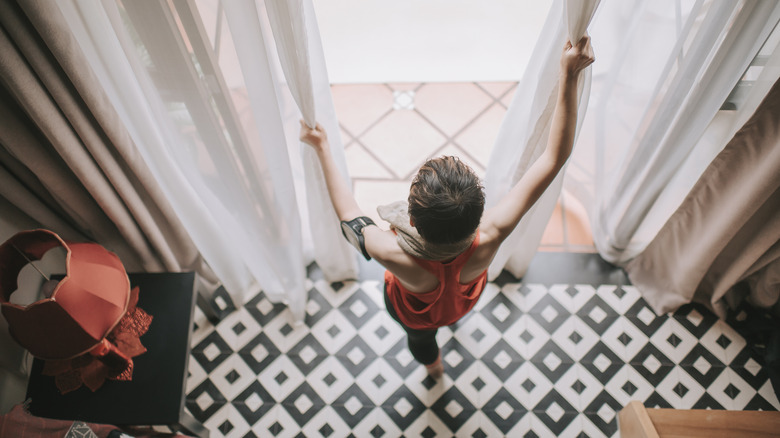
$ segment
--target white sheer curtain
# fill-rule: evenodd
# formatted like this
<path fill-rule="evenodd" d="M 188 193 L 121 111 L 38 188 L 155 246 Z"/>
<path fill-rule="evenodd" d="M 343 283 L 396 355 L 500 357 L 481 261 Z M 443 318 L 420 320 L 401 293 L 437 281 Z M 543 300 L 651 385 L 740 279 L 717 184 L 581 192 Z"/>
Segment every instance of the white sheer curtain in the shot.
<path fill-rule="evenodd" d="M 780 2 L 696 0 L 639 1 L 605 1 L 591 28 L 597 59 L 595 63 L 591 110 L 583 126 L 566 179 L 566 187 L 589 209 L 595 244 L 601 256 L 612 263 L 623 264 L 641 252 L 675 210 L 707 166 L 754 110 L 773 82 L 769 80 L 754 83 L 745 101 L 734 111 L 719 111 L 778 21 Z"/>
<path fill-rule="evenodd" d="M 286 61 L 309 58 L 312 66 L 323 66 L 321 48 L 310 2 L 285 2 L 290 11 L 303 8 L 308 15 L 302 27 L 289 21 L 303 18 L 299 13 L 285 14 L 285 8 L 268 8 L 249 0 L 223 2 L 217 9 L 224 7 L 225 23 L 229 31 L 211 41 L 194 2 L 128 2 L 72 0 L 58 3 L 98 77 L 131 134 L 137 146 L 201 253 L 239 305 L 260 287 L 271 300 L 287 302 L 296 321 L 303 321 L 306 301 L 305 268 L 310 260 L 304 255 L 302 215 L 329 228 L 313 227 L 318 261 L 330 280 L 356 277 L 355 258 L 344 245 L 329 202 L 309 202 L 308 213 L 298 200 L 311 190 L 314 200 L 324 198 L 309 161 L 305 173 L 301 164 L 297 128 L 301 113 L 289 103 L 291 90 L 300 101 L 309 122 L 316 107 L 317 117 L 330 131 L 338 161 L 345 167 L 332 107 L 324 68 L 312 69 L 312 78 L 302 81 L 300 75 L 280 75 L 280 57 Z M 237 65 L 229 72 L 222 69 L 221 58 L 234 59 Z M 274 30 L 268 29 L 269 15 L 276 24 Z M 272 38 L 277 38 L 278 54 Z"/>
<path fill-rule="evenodd" d="M 334 107 L 315 13 L 311 0 L 266 1 L 267 13 L 283 75 L 277 75 L 276 80 L 281 83 L 282 99 L 293 99 L 307 125 L 312 126 L 319 122 L 328 133 L 336 163 L 344 178 L 348 178 L 343 146 Z M 298 115 L 295 111 L 286 111 L 287 116 L 292 112 L 296 117 L 285 117 L 285 123 L 291 143 L 290 150 L 300 149 L 303 166 L 293 166 L 297 174 L 303 173 L 306 203 L 301 210 L 311 232 L 315 259 L 329 281 L 357 278 L 357 267 L 354 250 L 339 233 L 340 227 L 338 218 L 332 206 L 318 158 L 311 148 L 297 141 Z M 261 4 L 254 1 L 236 2 L 226 1 L 225 12 L 229 11 L 228 20 L 240 13 L 258 19 L 240 25 L 234 21 L 230 26 L 240 35 L 245 35 L 246 26 L 265 28 L 260 19 L 263 15 Z M 246 53 L 243 59 L 253 60 L 252 49 L 261 41 L 252 41 L 247 38 L 234 38 L 237 49 Z M 302 162 L 296 158 L 295 163 Z"/>
<path fill-rule="evenodd" d="M 599 4 L 599 0 L 555 0 L 551 8 L 526 70 L 503 121 L 488 164 L 485 183 L 488 207 L 494 205 L 522 176 L 545 149 L 557 95 L 561 53 L 567 39 L 576 43 L 584 34 Z M 526 214 L 498 252 L 489 270 L 489 278 L 494 278 L 505 268 L 518 278 L 523 276 L 541 240 L 544 229 L 551 216 L 562 187 L 564 170 L 562 171 L 542 196 Z M 579 84 L 578 127 L 584 118 L 590 93 L 591 67 L 582 72 Z M 598 60 L 598 41 L 593 40 Z"/>

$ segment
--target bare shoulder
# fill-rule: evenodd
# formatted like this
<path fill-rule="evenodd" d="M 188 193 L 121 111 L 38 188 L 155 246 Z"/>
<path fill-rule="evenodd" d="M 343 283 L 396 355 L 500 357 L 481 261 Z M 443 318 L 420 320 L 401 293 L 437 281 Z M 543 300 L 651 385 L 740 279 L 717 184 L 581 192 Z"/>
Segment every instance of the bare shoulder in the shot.
<path fill-rule="evenodd" d="M 497 225 L 501 221 L 501 217 L 503 212 L 499 205 L 498 206 L 485 210 L 481 219 L 480 224 L 478 229 L 480 233 L 480 247 L 497 249 L 505 237 L 501 232 L 501 228 Z"/>
<path fill-rule="evenodd" d="M 389 230 L 383 230 L 376 226 L 369 226 L 364 229 L 364 235 L 367 250 L 371 256 L 386 268 L 388 263 L 395 265 L 403 265 L 412 266 L 414 262 L 400 247 L 397 242 L 395 233 Z"/>
<path fill-rule="evenodd" d="M 391 231 L 385 230 L 372 226 L 365 229 L 366 246 L 369 253 L 374 259 L 398 278 L 408 290 L 415 292 L 425 292 L 435 287 L 438 282 L 435 276 L 424 269 L 398 245 L 395 234 Z"/>
<path fill-rule="evenodd" d="M 480 236 L 479 244 L 472 258 L 485 261 L 489 264 L 497 252 L 503 240 L 502 236 L 495 227 L 484 227 L 480 226 L 479 230 Z"/>
<path fill-rule="evenodd" d="M 366 227 L 364 231 L 366 246 L 369 255 L 386 268 L 398 276 L 408 277 L 425 271 L 398 245 L 395 233 L 388 230 L 383 230 L 376 226 Z"/>
<path fill-rule="evenodd" d="M 500 237 L 495 230 L 489 228 L 484 230 L 480 225 L 479 231 L 480 235 L 479 245 L 464 266 L 461 275 L 461 282 L 467 282 L 481 274 L 486 269 L 487 269 L 495 256 L 501 243 Z"/>

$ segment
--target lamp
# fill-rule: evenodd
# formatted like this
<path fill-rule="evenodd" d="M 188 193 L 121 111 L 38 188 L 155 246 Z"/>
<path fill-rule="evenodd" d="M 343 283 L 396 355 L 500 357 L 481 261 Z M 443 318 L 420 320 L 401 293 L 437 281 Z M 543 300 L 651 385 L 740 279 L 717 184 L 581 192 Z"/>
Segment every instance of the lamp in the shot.
<path fill-rule="evenodd" d="M 0 308 L 8 323 L 11 336 L 34 356 L 47 360 L 48 373 L 57 377 L 57 385 L 63 393 L 78 388 L 83 382 L 94 391 L 107 379 L 129 380 L 132 375 L 132 358 L 146 351 L 137 338 L 148 330 L 152 317 L 136 307 L 138 290 L 130 290 L 130 283 L 122 263 L 116 255 L 97 244 L 67 242 L 51 231 L 39 229 L 17 233 L 0 246 Z M 26 306 L 10 302 L 11 294 L 18 289 L 17 276 L 24 266 L 43 257 L 46 252 L 55 247 L 62 247 L 66 252 L 66 275 L 58 282 L 50 295 Z"/>

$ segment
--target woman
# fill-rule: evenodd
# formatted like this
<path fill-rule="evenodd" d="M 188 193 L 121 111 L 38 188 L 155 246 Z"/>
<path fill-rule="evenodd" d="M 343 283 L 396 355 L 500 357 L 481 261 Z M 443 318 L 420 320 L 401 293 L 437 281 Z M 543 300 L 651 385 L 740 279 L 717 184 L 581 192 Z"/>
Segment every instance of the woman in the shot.
<path fill-rule="evenodd" d="M 577 84 L 580 72 L 594 61 L 590 38 L 586 35 L 574 47 L 567 41 L 562 54 L 558 96 L 546 149 L 511 190 L 495 206 L 484 212 L 484 192 L 478 178 L 469 167 L 454 157 L 443 157 L 430 160 L 421 167 L 412 184 L 407 207 L 404 203 L 379 208 L 380 215 L 391 223 L 391 230 L 382 230 L 362 213 L 345 181 L 341 177 L 330 152 L 327 135 L 320 125 L 310 129 L 302 121 L 300 139 L 316 150 L 324 173 L 331 201 L 340 220 L 346 237 L 368 257 L 372 257 L 385 267 L 385 300 L 389 314 L 407 331 L 409 349 L 416 360 L 426 366 L 429 374 L 437 379 L 443 372 L 440 352 L 435 337 L 438 328 L 456 322 L 474 306 L 487 282 L 487 269 L 502 243 L 554 179 L 572 152 L 577 118 Z"/>

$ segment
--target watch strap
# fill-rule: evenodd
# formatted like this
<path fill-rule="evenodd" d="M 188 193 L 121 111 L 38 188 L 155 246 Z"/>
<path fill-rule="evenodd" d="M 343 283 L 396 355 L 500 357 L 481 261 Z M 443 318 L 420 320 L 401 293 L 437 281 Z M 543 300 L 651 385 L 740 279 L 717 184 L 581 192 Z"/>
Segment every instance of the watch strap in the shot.
<path fill-rule="evenodd" d="M 372 260 L 366 249 L 365 244 L 365 240 L 363 234 L 363 228 L 370 225 L 375 225 L 374 221 L 370 218 L 366 216 L 360 216 L 348 221 L 341 221 L 342 224 L 345 224 L 356 234 L 359 246 L 359 249 L 366 260 Z M 347 237 L 342 227 L 342 234 Z"/>

